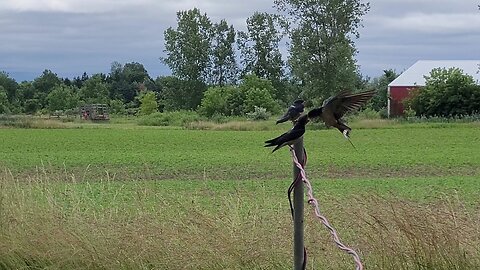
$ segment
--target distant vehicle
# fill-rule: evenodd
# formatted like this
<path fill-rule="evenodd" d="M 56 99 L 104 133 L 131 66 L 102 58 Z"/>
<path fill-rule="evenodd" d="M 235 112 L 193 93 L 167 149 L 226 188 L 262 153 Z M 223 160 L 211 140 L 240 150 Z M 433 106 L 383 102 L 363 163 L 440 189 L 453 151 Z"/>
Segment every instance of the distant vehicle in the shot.
<path fill-rule="evenodd" d="M 82 106 L 81 105 L 79 109 L 81 116 L 81 118 L 85 120 L 95 120 L 93 121 L 100 120 L 109 120 L 108 106 L 105 104 L 86 104 Z"/>

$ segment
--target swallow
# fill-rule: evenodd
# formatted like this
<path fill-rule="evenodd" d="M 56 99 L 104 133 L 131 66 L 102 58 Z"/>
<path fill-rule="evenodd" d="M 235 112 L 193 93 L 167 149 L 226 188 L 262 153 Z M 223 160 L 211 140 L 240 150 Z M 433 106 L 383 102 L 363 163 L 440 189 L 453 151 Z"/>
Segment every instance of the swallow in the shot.
<path fill-rule="evenodd" d="M 305 131 L 305 127 L 306 125 L 309 121 L 309 119 L 307 115 L 302 115 L 304 116 L 299 117 L 294 126 L 288 131 L 277 137 L 270 140 L 265 141 L 266 145 L 263 147 L 267 147 L 276 146 L 273 150 L 272 153 L 284 146 L 288 145 L 292 145 L 300 138 L 304 135 Z"/>
<path fill-rule="evenodd" d="M 290 120 L 293 122 L 299 118 L 300 116 L 304 111 L 304 101 L 300 99 L 297 100 L 296 99 L 290 107 L 289 107 L 287 111 L 281 118 L 276 121 L 276 124 L 282 123 L 287 121 Z"/>
<path fill-rule="evenodd" d="M 327 127 L 335 127 L 343 134 L 346 139 L 349 139 L 349 135 L 351 130 L 345 123 L 341 118 L 348 112 L 354 111 L 358 109 L 369 101 L 375 94 L 375 90 L 373 90 L 357 93 L 353 93 L 345 89 L 336 95 L 329 98 L 325 100 L 320 108 L 316 108 L 309 111 L 307 115 L 309 119 L 316 118 L 320 118 L 324 122 Z"/>

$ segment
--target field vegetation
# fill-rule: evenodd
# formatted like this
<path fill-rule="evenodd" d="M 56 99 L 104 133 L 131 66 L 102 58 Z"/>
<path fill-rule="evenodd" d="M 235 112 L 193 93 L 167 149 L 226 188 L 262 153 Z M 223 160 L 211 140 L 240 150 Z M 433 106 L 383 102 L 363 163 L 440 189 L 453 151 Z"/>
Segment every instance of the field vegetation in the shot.
<path fill-rule="evenodd" d="M 291 161 L 287 148 L 270 155 L 270 149 L 263 148 L 263 141 L 276 135 L 288 125 L 262 130 L 235 131 L 231 130 L 194 130 L 182 128 L 140 126 L 125 118 L 105 124 L 53 121 L 66 126 L 51 129 L 39 128 L 23 129 L 12 127 L 1 129 L 0 162 L 0 269 L 290 269 L 292 262 L 292 226 L 286 193 L 291 177 Z M 305 138 L 308 154 L 307 172 L 324 213 L 338 230 L 343 241 L 359 252 L 367 269 L 476 269 L 480 267 L 480 205 L 478 180 L 480 164 L 478 123 L 407 123 L 391 122 L 370 128 L 360 121 L 353 121 L 352 141 L 357 145 L 358 153 L 334 130 L 326 130 L 318 124 L 309 125 Z M 315 220 L 308 205 L 306 211 L 306 244 L 309 254 L 308 269 L 353 269 L 353 260 L 334 246 L 327 231 Z"/>

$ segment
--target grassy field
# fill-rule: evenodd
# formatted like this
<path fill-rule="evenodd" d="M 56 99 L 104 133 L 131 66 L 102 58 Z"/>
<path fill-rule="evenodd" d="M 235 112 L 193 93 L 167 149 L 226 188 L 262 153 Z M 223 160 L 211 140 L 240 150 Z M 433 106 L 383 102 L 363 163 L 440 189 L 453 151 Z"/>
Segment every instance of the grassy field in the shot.
<path fill-rule="evenodd" d="M 283 178 L 291 172 L 288 150 L 283 150 L 271 155 L 269 149 L 263 148 L 263 141 L 278 135 L 280 131 L 218 131 L 176 130 L 149 128 L 123 129 L 118 128 L 98 128 L 90 129 L 1 129 L 0 154 L 0 165 L 16 172 L 29 172 L 38 167 L 49 171 L 60 172 L 66 171 L 88 176 L 92 173 L 94 179 L 108 172 L 123 180 L 135 179 L 248 179 Z M 393 176 L 437 175 L 470 175 L 479 173 L 480 163 L 480 144 L 479 127 L 467 125 L 457 125 L 453 127 L 414 127 L 404 128 L 362 129 L 354 130 L 352 140 L 357 146 L 358 152 L 353 149 L 336 130 L 311 130 L 305 136 L 305 143 L 309 156 L 309 172 L 312 177 L 319 178 L 323 176 L 334 177 Z"/>
<path fill-rule="evenodd" d="M 292 171 L 289 153 L 285 148 L 273 154 L 263 146 L 263 141 L 279 134 L 279 130 L 261 131 L 208 131 L 134 127 L 120 125 L 90 126 L 72 129 L 0 129 L 0 269 L 290 269 L 292 264 L 292 226 L 286 194 Z M 343 241 L 359 252 L 367 269 L 480 269 L 480 150 L 480 125 L 474 124 L 433 124 L 384 126 L 380 128 L 363 128 L 357 125 L 351 136 L 359 152 L 355 152 L 336 130 L 310 130 L 305 137 L 308 156 L 307 172 L 324 213 L 338 230 Z M 308 269 L 353 269 L 353 260 L 334 246 L 327 231 L 314 218 L 308 205 L 306 211 L 306 244 L 309 254 Z"/>

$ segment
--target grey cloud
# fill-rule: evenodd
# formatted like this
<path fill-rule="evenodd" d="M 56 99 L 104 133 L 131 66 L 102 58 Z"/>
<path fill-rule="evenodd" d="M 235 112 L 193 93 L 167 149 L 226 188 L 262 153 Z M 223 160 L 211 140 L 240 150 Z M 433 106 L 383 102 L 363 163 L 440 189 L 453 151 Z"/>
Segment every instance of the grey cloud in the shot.
<path fill-rule="evenodd" d="M 176 27 L 176 12 L 196 7 L 207 14 L 214 22 L 224 18 L 238 30 L 245 30 L 245 20 L 256 11 L 273 12 L 272 1 L 257 1 L 253 0 L 237 1 L 211 0 L 200 1 L 190 0 L 123 0 L 119 1 L 99 0 L 42 0 L 8 0 L 6 5 L 0 6 L 0 35 L 2 39 L 0 46 L 0 70 L 40 74 L 43 69 L 48 68 L 61 75 L 70 77 L 80 75 L 85 71 L 91 73 L 109 71 L 110 63 L 114 61 L 125 62 L 136 61 L 144 64 L 151 75 L 168 74 L 168 70 L 158 59 L 163 53 L 163 31 L 170 26 Z M 371 0 L 371 10 L 363 19 L 364 28 L 360 29 L 361 37 L 355 42 L 359 51 L 357 57 L 362 73 L 372 76 L 379 76 L 383 69 L 394 68 L 400 72 L 419 59 L 480 59 L 480 51 L 477 47 L 480 42 L 480 13 L 477 0 L 423 0 Z M 52 5 L 63 2 L 64 7 Z M 21 3 L 23 8 L 13 5 Z"/>
<path fill-rule="evenodd" d="M 423 59 L 439 60 L 444 59 L 480 59 L 480 52 L 477 45 L 480 41 L 480 12 L 477 7 L 478 3 L 474 0 L 461 1 L 447 0 L 427 0 L 423 1 L 401 0 L 372 0 L 370 13 L 365 16 L 363 23 L 365 27 L 360 30 L 361 36 L 356 43 L 359 52 L 357 59 L 363 73 L 372 76 L 377 76 L 381 74 L 382 69 L 394 68 L 398 71 L 402 71 L 418 60 Z"/>

